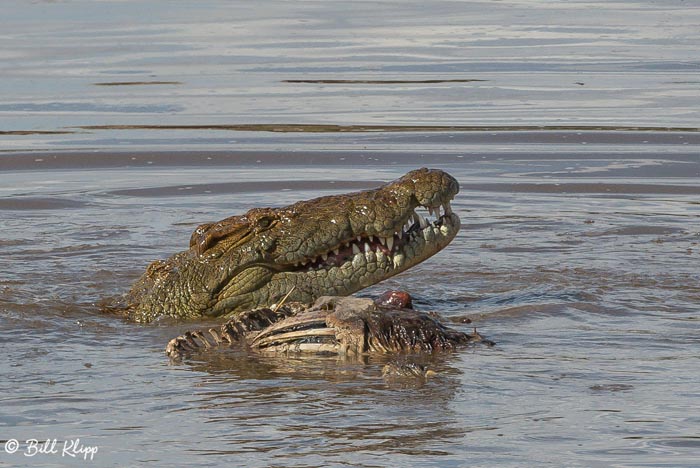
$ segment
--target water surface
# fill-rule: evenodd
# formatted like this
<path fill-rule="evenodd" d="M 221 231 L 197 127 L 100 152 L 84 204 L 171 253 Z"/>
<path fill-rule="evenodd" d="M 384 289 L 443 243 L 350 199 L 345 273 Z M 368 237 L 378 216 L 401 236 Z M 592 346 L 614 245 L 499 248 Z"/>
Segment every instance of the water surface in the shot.
<path fill-rule="evenodd" d="M 219 466 L 696 466 L 700 445 L 698 328 L 700 324 L 700 108 L 697 53 L 700 9 L 682 1 L 557 2 L 511 0 L 499 2 L 368 2 L 279 2 L 260 4 L 221 2 L 5 2 L 1 23 L 0 138 L 0 335 L 5 358 L 0 364 L 0 466 L 57 466 L 90 463 L 50 454 L 27 457 L 2 450 L 7 439 L 75 440 L 100 448 L 92 463 L 101 466 L 168 465 Z M 382 357 L 353 362 L 324 358 L 279 360 L 226 349 L 171 364 L 162 352 L 169 338 L 205 322 L 138 325 L 99 313 L 98 302 L 124 292 L 149 262 L 184 249 L 195 226 L 261 206 L 282 206 L 304 198 L 371 188 L 420 166 L 438 167 L 456 176 L 462 188 L 452 207 L 464 221 L 462 230 L 445 252 L 363 294 L 394 288 L 411 290 L 417 306 L 456 320 L 464 318 L 498 345 L 417 359 L 439 372 L 425 384 L 390 385 L 381 379 Z"/>

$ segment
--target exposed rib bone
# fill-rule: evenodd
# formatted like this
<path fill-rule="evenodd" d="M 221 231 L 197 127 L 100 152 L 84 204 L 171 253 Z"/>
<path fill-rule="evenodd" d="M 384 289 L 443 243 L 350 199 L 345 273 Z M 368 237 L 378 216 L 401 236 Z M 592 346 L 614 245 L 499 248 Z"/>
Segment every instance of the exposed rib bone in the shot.
<path fill-rule="evenodd" d="M 214 328 L 211 328 L 207 330 L 213 338 L 213 339 L 217 346 L 221 344 L 223 340 L 221 336 L 218 331 Z"/>
<path fill-rule="evenodd" d="M 296 288 L 296 286 L 292 286 L 292 287 L 287 294 L 283 297 L 281 301 L 273 307 L 272 308 L 272 312 L 276 314 L 279 309 L 285 302 L 292 293 Z"/>
<path fill-rule="evenodd" d="M 282 343 L 284 344 L 274 345 L 257 350 L 262 353 L 284 353 L 291 352 L 314 353 L 321 354 L 319 353 L 339 354 L 341 346 L 334 343 Z"/>
<path fill-rule="evenodd" d="M 275 343 L 279 343 L 300 340 L 306 338 L 313 338 L 321 336 L 335 336 L 336 331 L 332 328 L 321 328 L 323 329 L 313 328 L 315 329 L 301 330 L 267 336 L 262 338 L 257 337 L 252 343 L 252 346 L 265 347 Z"/>
<path fill-rule="evenodd" d="M 207 340 L 205 336 L 200 330 L 197 330 L 192 332 L 192 336 L 200 341 L 203 346 L 207 349 L 211 348 L 211 343 Z"/>

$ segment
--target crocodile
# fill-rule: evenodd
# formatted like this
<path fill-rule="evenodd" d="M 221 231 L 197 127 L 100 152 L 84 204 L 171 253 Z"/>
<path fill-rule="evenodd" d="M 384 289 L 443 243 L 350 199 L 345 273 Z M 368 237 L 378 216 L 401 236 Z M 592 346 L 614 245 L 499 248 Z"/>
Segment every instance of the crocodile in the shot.
<path fill-rule="evenodd" d="M 232 318 L 218 328 L 201 329 L 187 332 L 171 340 L 166 347 L 166 354 L 175 361 L 184 356 L 222 346 L 242 345 L 256 353 L 282 355 L 316 354 L 335 355 L 345 358 L 355 358 L 367 354 L 406 354 L 450 351 L 477 342 L 494 345 L 475 330 L 469 334 L 444 326 L 435 314 L 419 312 L 412 308 L 410 294 L 398 291 L 391 291 L 374 300 L 368 298 L 328 296 L 319 297 L 311 306 L 298 303 L 290 303 L 274 308 L 262 308 L 243 312 Z M 427 378 L 435 373 L 414 363 L 402 364 L 390 362 L 383 369 L 384 378 Z"/>
<path fill-rule="evenodd" d="M 201 225 L 193 231 L 188 249 L 169 258 L 151 263 L 129 292 L 108 309 L 122 313 L 135 322 L 150 322 L 163 317 L 185 318 L 222 317 L 230 318 L 247 311 L 269 307 L 283 300 L 309 305 L 322 296 L 346 296 L 406 270 L 437 253 L 452 241 L 461 226 L 459 218 L 449 205 L 460 189 L 457 180 L 441 170 L 420 168 L 375 189 L 339 195 L 325 196 L 277 208 L 254 208 L 244 214 Z"/>

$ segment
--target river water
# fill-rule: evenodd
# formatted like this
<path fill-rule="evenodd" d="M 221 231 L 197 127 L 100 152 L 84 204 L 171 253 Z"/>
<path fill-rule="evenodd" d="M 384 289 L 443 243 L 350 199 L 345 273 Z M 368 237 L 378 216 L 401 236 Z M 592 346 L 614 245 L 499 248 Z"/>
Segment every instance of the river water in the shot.
<path fill-rule="evenodd" d="M 186 466 L 697 466 L 700 459 L 700 72 L 700 8 L 682 0 L 646 1 L 321 2 L 7 1 L 0 22 L 0 338 L 0 466 Z M 441 168 L 458 178 L 462 190 L 452 205 L 464 225 L 454 242 L 434 258 L 361 294 L 397 287 L 412 292 L 418 309 L 438 311 L 466 331 L 474 326 L 497 345 L 416 358 L 439 373 L 427 382 L 388 383 L 381 378 L 382 356 L 353 362 L 326 358 L 278 359 L 227 349 L 171 363 L 163 353 L 166 342 L 183 330 L 212 322 L 134 324 L 100 313 L 98 303 L 126 291 L 149 262 L 186 248 L 193 227 L 259 206 L 279 206 L 315 196 L 371 188 L 421 166 Z M 29 439 L 56 441 L 56 449 L 34 454 Z M 62 453 L 65 443 L 98 450 L 93 456 Z"/>

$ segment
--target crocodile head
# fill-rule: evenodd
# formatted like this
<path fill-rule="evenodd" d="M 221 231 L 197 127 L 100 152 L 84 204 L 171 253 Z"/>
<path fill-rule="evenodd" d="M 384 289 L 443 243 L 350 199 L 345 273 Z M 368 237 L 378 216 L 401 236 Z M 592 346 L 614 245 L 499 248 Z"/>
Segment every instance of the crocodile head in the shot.
<path fill-rule="evenodd" d="M 126 308 L 129 316 L 136 321 L 150 321 L 163 315 L 179 317 L 220 316 L 272 305 L 288 294 L 287 300 L 308 303 L 323 295 L 348 295 L 399 273 L 437 253 L 455 237 L 460 225 L 459 219 L 450 209 L 450 202 L 459 190 L 458 182 L 446 172 L 424 168 L 412 171 L 400 178 L 376 189 L 347 194 L 322 197 L 279 208 L 255 208 L 242 215 L 198 227 L 191 237 L 189 250 L 175 255 L 169 259 L 151 264 L 126 297 Z"/>

